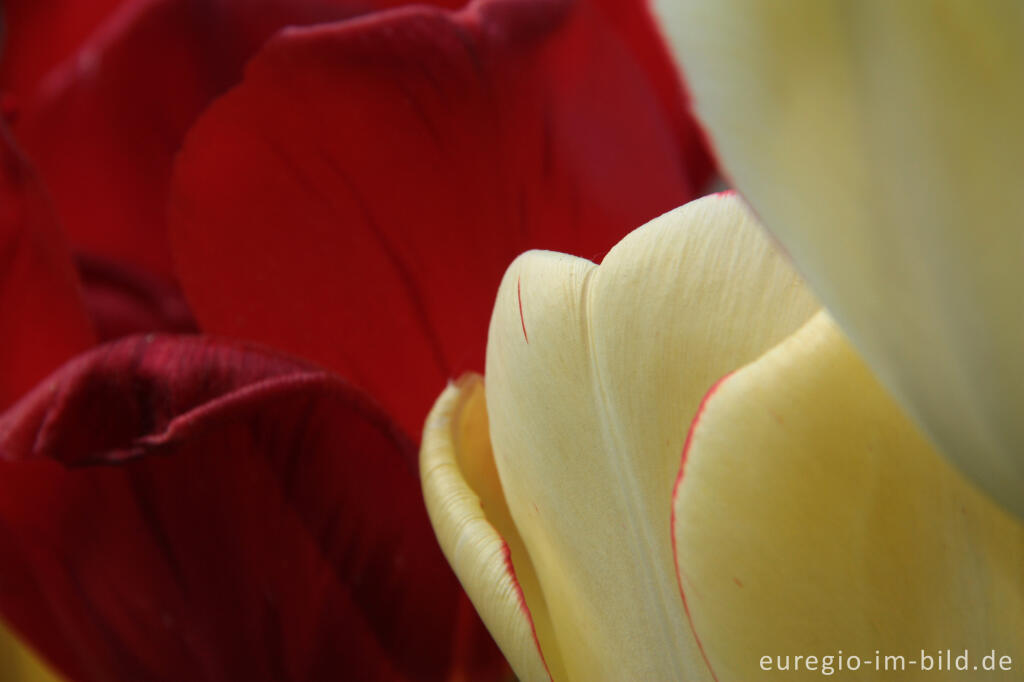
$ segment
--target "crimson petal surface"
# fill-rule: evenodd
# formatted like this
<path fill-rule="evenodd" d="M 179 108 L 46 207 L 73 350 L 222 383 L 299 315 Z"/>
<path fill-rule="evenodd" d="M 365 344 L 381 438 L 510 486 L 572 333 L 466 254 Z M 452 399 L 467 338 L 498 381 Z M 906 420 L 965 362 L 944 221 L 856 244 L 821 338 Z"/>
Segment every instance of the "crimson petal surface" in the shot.
<path fill-rule="evenodd" d="M 178 163 L 171 205 L 172 242 L 181 281 L 202 328 L 259 341 L 328 365 L 369 392 L 412 437 L 418 437 L 428 408 L 445 381 L 467 370 L 482 370 L 488 318 L 501 275 L 514 256 L 529 248 L 549 248 L 596 258 L 633 227 L 695 196 L 708 173 L 708 161 L 667 61 L 652 69 L 663 51 L 644 4 L 555 0 L 481 0 L 455 13 L 428 7 L 404 8 L 338 24 L 288 31 L 270 42 L 249 64 L 243 83 L 217 102 L 192 130 Z"/>
<path fill-rule="evenodd" d="M 413 465 L 413 446 L 364 395 L 321 369 L 248 347 L 194 337 L 137 336 L 102 346 L 68 363 L 0 418 L 0 556 L 4 556 L 0 603 L 3 615 L 68 676 L 77 680 L 254 680 L 359 679 L 442 680 L 461 665 L 474 680 L 500 665 L 500 658 L 457 649 L 452 633 L 468 632 L 460 604 L 461 592 L 430 532 Z"/>
<path fill-rule="evenodd" d="M 0 122 L 0 411 L 65 360 L 95 343 L 94 331 L 87 314 L 68 245 L 58 225 L 49 198 L 34 172 L 15 146 L 8 130 Z"/>

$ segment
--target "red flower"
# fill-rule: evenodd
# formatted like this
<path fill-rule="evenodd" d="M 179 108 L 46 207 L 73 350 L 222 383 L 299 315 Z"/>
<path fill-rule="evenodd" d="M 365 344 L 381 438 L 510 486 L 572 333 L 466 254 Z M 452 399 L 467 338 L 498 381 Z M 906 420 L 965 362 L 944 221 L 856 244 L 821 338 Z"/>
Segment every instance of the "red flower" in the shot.
<path fill-rule="evenodd" d="M 503 666 L 435 544 L 420 497 L 414 450 L 431 399 L 450 377 L 481 366 L 487 322 L 500 275 L 516 253 L 540 247 L 597 256 L 638 224 L 695 196 L 711 172 L 701 139 L 686 112 L 684 96 L 645 6 L 632 0 L 477 0 L 461 10 L 422 6 L 392 9 L 323 0 L 125 0 L 112 15 L 78 19 L 79 3 L 35 0 L 7 3 L 12 49 L 0 75 L 9 94 L 13 134 L 39 173 L 33 171 L 4 131 L 0 191 L 0 386 L 0 607 L 5 618 L 66 675 L 75 680 L 487 679 Z M 195 325 L 171 275 L 177 275 L 204 335 L 124 335 L 138 330 L 185 331 Z M 285 30 L 259 47 L 280 25 L 327 21 L 369 11 L 364 17 Z M 46 50 L 32 49 L 50 26 L 63 27 Z"/>

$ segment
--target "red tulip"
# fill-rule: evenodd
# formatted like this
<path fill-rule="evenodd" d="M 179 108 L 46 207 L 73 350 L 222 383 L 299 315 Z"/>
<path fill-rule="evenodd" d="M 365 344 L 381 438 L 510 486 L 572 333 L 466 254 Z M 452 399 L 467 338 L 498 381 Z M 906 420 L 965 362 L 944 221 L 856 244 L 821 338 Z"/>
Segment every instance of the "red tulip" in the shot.
<path fill-rule="evenodd" d="M 63 674 L 75 680 L 495 679 L 506 669 L 439 552 L 424 511 L 415 466 L 416 443 L 432 398 L 450 377 L 482 368 L 487 321 L 502 272 L 517 253 L 532 247 L 599 255 L 631 228 L 699 193 L 711 171 L 701 138 L 688 115 L 684 94 L 644 4 L 630 0 L 477 0 L 462 9 L 310 0 L 125 0 L 111 13 L 79 18 L 80 3 L 26 0 L 6 4 L 12 44 L 0 76 L 13 104 L 0 169 L 0 447 L 0 614 Z M 127 333 L 194 330 L 193 313 L 204 336 Z M 39 34 L 62 26 L 42 51 Z"/>

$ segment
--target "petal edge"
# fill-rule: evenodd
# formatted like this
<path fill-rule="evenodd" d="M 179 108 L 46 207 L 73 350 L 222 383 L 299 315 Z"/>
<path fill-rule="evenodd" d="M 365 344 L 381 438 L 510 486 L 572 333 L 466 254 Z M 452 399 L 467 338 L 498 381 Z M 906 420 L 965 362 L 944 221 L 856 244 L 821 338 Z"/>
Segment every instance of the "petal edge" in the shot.
<path fill-rule="evenodd" d="M 552 639 L 546 638 L 546 654 L 541 649 L 540 633 L 549 630 L 546 611 L 529 558 L 507 511 L 486 437 L 487 427 L 482 381 L 476 375 L 466 375 L 455 384 L 449 385 L 438 399 L 427 420 L 422 441 L 420 464 L 424 495 L 431 521 L 443 550 L 479 613 L 518 676 L 528 682 L 552 680 L 548 661 L 558 670 L 560 664 Z M 475 441 L 476 452 L 462 450 L 467 440 Z M 469 438 L 459 438 L 468 428 L 473 431 Z"/>

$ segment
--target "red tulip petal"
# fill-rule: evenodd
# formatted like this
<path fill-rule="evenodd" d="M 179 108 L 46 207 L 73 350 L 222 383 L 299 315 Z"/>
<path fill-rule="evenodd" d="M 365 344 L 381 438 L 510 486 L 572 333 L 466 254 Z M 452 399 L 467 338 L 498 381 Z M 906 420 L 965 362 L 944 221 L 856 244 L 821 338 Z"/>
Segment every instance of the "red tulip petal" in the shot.
<path fill-rule="evenodd" d="M 415 473 L 413 445 L 361 393 L 323 371 L 246 347 L 191 337 L 124 338 L 71 361 L 0 420 L 0 555 L 4 557 L 0 601 L 2 612 L 68 675 L 79 680 L 225 680 L 444 679 L 452 665 L 460 590 L 431 534 Z"/>
<path fill-rule="evenodd" d="M 4 28 L 3 58 L 0 62 L 0 88 L 18 93 L 30 93 L 39 81 L 55 66 L 73 54 L 97 27 L 123 0 L 5 0 L 2 5 Z"/>
<path fill-rule="evenodd" d="M 171 270 L 165 230 L 164 214 L 172 162 L 186 131 L 210 100 L 241 78 L 241 68 L 247 58 L 276 30 L 284 25 L 309 23 L 352 15 L 354 3 L 337 0 L 228 0 L 221 2 L 177 0 L 126 0 L 72 58 L 54 70 L 18 112 L 16 134 L 54 195 L 60 217 L 77 248 L 169 275 Z"/>
<path fill-rule="evenodd" d="M 93 329 L 84 308 L 79 285 L 65 240 L 57 224 L 49 200 L 37 178 L 16 149 L 6 128 L 0 123 L 0 410 L 6 407 L 62 362 L 92 345 L 95 341 Z"/>
<path fill-rule="evenodd" d="M 685 171 L 698 195 L 706 193 L 717 170 L 708 138 L 692 114 L 690 97 L 669 46 L 662 37 L 661 30 L 651 11 L 638 11 L 637 4 L 649 10 L 651 0 L 590 0 L 600 5 L 602 11 L 628 44 L 633 56 L 649 78 L 650 83 L 674 127 L 679 152 L 686 162 Z"/>
<path fill-rule="evenodd" d="M 695 189 L 679 135 L 678 108 L 666 109 L 662 92 L 634 48 L 636 29 L 624 36 L 600 4 L 555 0 L 482 0 L 457 13 L 419 7 L 378 14 L 364 19 L 281 34 L 251 61 L 244 82 L 210 108 L 191 133 L 179 162 L 171 208 L 173 245 L 184 289 L 203 328 L 260 341 L 311 358 L 348 376 L 378 399 L 409 433 L 418 436 L 429 406 L 446 379 L 467 369 L 482 369 L 487 323 L 501 274 L 515 255 L 533 246 L 598 256 L 630 229 L 693 196 Z"/>
<path fill-rule="evenodd" d="M 181 292 L 173 283 L 133 267 L 80 253 L 75 260 L 84 291 L 85 303 L 101 342 L 143 332 L 197 332 L 194 319 Z"/>

